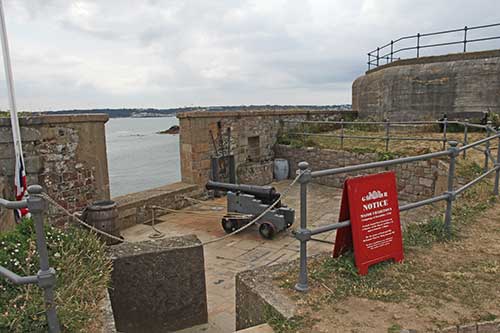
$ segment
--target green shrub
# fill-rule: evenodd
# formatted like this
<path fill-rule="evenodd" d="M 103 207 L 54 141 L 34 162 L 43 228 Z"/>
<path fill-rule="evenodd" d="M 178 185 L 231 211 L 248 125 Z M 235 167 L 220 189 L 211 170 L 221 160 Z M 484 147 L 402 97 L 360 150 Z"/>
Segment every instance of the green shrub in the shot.
<path fill-rule="evenodd" d="M 392 152 L 377 152 L 377 160 L 380 161 L 386 161 L 396 159 L 399 157 L 396 153 Z"/>
<path fill-rule="evenodd" d="M 66 332 L 87 332 L 94 331 L 99 324 L 97 320 L 100 316 L 99 303 L 102 299 L 110 277 L 111 265 L 104 252 L 104 246 L 95 235 L 84 230 L 76 228 L 70 228 L 64 231 L 47 225 L 45 229 L 51 267 L 55 268 L 57 283 L 55 293 L 58 317 L 61 322 L 62 330 Z M 0 332 L 47 332 L 48 328 L 46 321 L 42 290 L 36 285 L 17 286 L 0 277 Z M 39 269 L 38 256 L 36 249 L 34 225 L 31 220 L 24 220 L 15 230 L 0 236 L 0 265 L 20 275 L 35 275 Z"/>
<path fill-rule="evenodd" d="M 499 127 L 500 125 L 500 114 L 495 112 L 491 112 L 489 115 L 489 119 L 492 123 L 492 126 L 495 127 Z"/>

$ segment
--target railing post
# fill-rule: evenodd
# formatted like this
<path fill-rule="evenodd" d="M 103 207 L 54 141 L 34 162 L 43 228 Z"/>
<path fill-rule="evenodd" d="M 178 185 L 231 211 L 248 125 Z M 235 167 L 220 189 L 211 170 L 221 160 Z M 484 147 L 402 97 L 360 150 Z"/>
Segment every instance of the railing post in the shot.
<path fill-rule="evenodd" d="M 378 68 L 379 64 L 379 53 L 380 49 L 381 48 L 377 47 L 377 62 L 376 63 Z"/>
<path fill-rule="evenodd" d="M 342 150 L 344 146 L 344 120 L 342 117 L 341 121 L 340 136 L 340 144 Z"/>
<path fill-rule="evenodd" d="M 394 43 L 392 39 L 391 41 L 391 48 L 390 59 L 392 63 L 393 60 L 393 45 Z"/>
<path fill-rule="evenodd" d="M 60 332 L 60 328 L 58 318 L 57 319 L 56 306 L 54 300 L 54 288 L 56 283 L 55 270 L 49 266 L 49 260 L 48 253 L 44 231 L 44 219 L 43 214 L 46 207 L 46 201 L 40 196 L 43 191 L 41 186 L 37 185 L 33 185 L 28 188 L 29 195 L 27 200 L 28 204 L 28 208 L 33 217 L 36 235 L 36 243 L 39 256 L 40 269 L 37 275 L 38 279 L 38 285 L 44 290 L 44 299 L 48 324 L 50 332 L 56 333 Z"/>
<path fill-rule="evenodd" d="M 308 290 L 307 255 L 307 241 L 311 239 L 311 232 L 307 228 L 307 188 L 308 184 L 311 180 L 311 172 L 309 169 L 309 164 L 306 162 L 300 162 L 298 165 L 299 169 L 298 172 L 302 173 L 299 179 L 300 187 L 300 227 L 296 233 L 295 238 L 300 241 L 300 263 L 298 283 L 294 286 L 297 291 L 304 292 Z"/>
<path fill-rule="evenodd" d="M 500 170 L 500 137 L 498 140 L 497 152 L 497 156 L 495 166 L 496 169 L 494 187 L 494 195 L 499 195 L 499 190 Z M 496 130 L 500 131 L 500 127 Z"/>
<path fill-rule="evenodd" d="M 468 124 L 469 120 L 467 119 L 465 119 L 464 126 L 464 146 L 468 144 Z M 463 153 L 463 159 L 467 158 L 466 157 L 466 150 L 464 150 Z"/>
<path fill-rule="evenodd" d="M 385 150 L 388 151 L 389 147 L 389 137 L 390 125 L 389 120 L 387 117 L 385 120 Z"/>
<path fill-rule="evenodd" d="M 370 58 L 371 54 L 372 53 L 368 53 L 368 70 L 372 69 L 371 68 L 370 64 L 371 66 L 371 56 Z"/>
<path fill-rule="evenodd" d="M 449 141 L 450 146 L 449 150 L 450 154 L 450 160 L 448 176 L 447 192 L 445 193 L 448 195 L 445 216 L 445 231 L 448 236 L 452 235 L 451 234 L 451 229 L 452 209 L 452 205 L 455 198 L 455 194 L 453 188 L 454 184 L 455 172 L 456 158 L 459 153 L 457 146 L 459 142 L 453 141 Z"/>
<path fill-rule="evenodd" d="M 443 150 L 447 149 L 446 148 L 447 136 L 447 128 L 448 122 L 447 117 L 445 114 L 443 121 Z"/>
<path fill-rule="evenodd" d="M 305 124 L 303 121 L 301 124 L 302 133 L 302 137 L 301 135 L 303 147 L 307 146 L 306 145 L 306 129 Z"/>
<path fill-rule="evenodd" d="M 465 54 L 466 50 L 467 36 L 467 29 L 468 29 L 466 25 L 464 28 L 464 38 L 463 45 L 464 43 L 463 51 Z"/>
<path fill-rule="evenodd" d="M 417 58 L 419 58 L 419 54 L 420 42 L 420 33 L 417 33 L 417 47 L 416 45 L 417 53 Z"/>
<path fill-rule="evenodd" d="M 484 172 L 488 171 L 488 167 L 490 148 L 490 142 L 488 139 L 485 144 L 485 149 L 484 156 L 485 154 L 484 168 Z M 486 130 L 486 137 L 489 137 L 491 133 L 491 126 L 492 122 L 491 121 L 487 121 Z"/>

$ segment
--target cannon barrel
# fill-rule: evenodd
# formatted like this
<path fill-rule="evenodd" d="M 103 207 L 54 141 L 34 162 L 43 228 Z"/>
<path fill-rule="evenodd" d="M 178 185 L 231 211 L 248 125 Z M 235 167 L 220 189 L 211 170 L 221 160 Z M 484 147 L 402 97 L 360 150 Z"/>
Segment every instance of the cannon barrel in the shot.
<path fill-rule="evenodd" d="M 263 186 L 240 184 L 234 184 L 211 181 L 208 181 L 206 185 L 207 190 L 211 190 L 228 191 L 236 193 L 242 193 L 252 195 L 259 199 L 266 204 L 270 204 L 279 198 L 280 195 L 273 186 Z"/>

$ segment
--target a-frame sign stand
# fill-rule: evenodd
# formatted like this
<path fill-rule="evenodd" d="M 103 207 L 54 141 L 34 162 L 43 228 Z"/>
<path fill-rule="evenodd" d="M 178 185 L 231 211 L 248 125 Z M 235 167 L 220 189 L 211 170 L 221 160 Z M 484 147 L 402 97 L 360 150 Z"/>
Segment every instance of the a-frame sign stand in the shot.
<path fill-rule="evenodd" d="M 364 275 L 368 274 L 368 266 L 390 259 L 400 262 L 404 259 L 396 180 L 394 172 L 385 172 L 371 175 L 349 178 L 344 183 L 339 222 L 350 220 L 350 226 L 338 229 L 333 253 L 333 257 L 337 257 L 349 250 L 353 250 L 356 264 L 359 274 Z"/>

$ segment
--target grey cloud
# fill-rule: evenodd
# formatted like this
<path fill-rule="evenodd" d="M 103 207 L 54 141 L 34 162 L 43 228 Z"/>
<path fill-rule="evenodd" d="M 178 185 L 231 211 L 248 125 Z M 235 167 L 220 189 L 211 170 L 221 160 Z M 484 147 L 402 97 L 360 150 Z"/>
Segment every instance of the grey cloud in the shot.
<path fill-rule="evenodd" d="M 9 35 L 12 42 L 14 68 L 19 104 L 31 109 L 101 107 L 159 107 L 219 104 L 317 104 L 350 103 L 350 83 L 366 70 L 366 53 L 376 47 L 402 35 L 494 22 L 500 9 L 500 2 L 480 0 L 473 3 L 465 0 L 418 1 L 404 0 L 313 0 L 255 0 L 251 1 L 161 0 L 136 1 L 128 0 L 15 0 L 6 4 Z M 5 95 L 0 92 L 0 107 L 7 105 Z M 498 47 L 499 43 L 489 43 L 483 47 Z"/>

